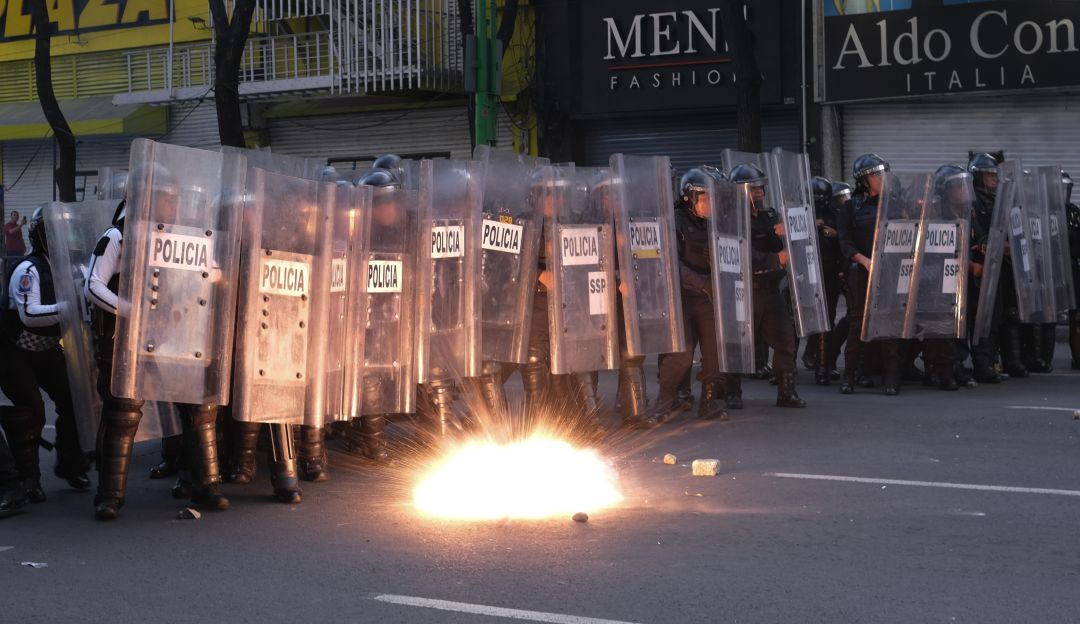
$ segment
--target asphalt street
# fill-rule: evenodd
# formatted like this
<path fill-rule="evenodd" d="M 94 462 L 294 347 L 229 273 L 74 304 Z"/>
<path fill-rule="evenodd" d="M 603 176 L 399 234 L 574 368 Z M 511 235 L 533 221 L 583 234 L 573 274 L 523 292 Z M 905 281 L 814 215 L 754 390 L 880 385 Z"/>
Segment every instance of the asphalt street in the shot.
<path fill-rule="evenodd" d="M 420 518 L 410 506 L 408 467 L 373 468 L 334 451 L 331 482 L 304 485 L 305 503 L 292 508 L 271 501 L 264 468 L 254 485 L 223 487 L 233 502 L 230 511 L 180 521 L 166 483 L 145 476 L 158 457 L 155 443 L 139 444 L 122 517 L 112 524 L 92 521 L 92 493 L 72 491 L 50 475 L 44 483 L 50 500 L 0 524 L 0 622 L 558 622 L 567 624 L 725 622 L 1080 622 L 1080 419 L 1080 371 L 1068 371 L 1067 346 L 1059 343 L 1057 373 L 950 393 L 908 384 L 899 397 L 884 397 L 879 388 L 848 396 L 811 385 L 811 374 L 800 372 L 798 389 L 811 406 L 803 411 L 773 408 L 775 388 L 762 381 L 745 381 L 747 408 L 723 423 L 696 422 L 690 414 L 639 436 L 622 435 L 605 449 L 618 467 L 626 501 L 617 509 L 596 513 L 583 525 L 566 517 L 542 521 L 447 522 Z M 720 476 L 692 477 L 689 465 L 693 458 L 719 458 Z M 605 374 L 600 391 L 614 397 L 615 375 Z M 665 452 L 679 456 L 673 467 L 660 461 Z M 38 570 L 22 562 L 48 563 Z"/>

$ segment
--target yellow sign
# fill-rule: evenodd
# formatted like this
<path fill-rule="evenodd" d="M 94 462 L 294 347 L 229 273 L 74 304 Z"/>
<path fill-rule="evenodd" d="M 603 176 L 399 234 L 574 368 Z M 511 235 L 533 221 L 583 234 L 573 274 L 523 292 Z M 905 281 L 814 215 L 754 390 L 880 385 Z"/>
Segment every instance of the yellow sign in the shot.
<path fill-rule="evenodd" d="M 208 4 L 203 0 L 45 0 L 53 30 L 52 56 L 169 44 L 170 8 L 174 14 L 173 41 L 177 43 L 209 39 Z M 37 0 L 0 0 L 0 59 L 7 60 L 33 57 L 33 30 L 30 3 Z"/>

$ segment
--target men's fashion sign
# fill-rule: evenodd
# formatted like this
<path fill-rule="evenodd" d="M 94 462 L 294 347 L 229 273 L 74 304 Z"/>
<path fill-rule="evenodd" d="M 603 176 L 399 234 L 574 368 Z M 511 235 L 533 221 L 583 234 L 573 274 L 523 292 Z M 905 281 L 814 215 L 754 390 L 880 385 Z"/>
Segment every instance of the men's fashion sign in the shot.
<path fill-rule="evenodd" d="M 824 76 L 823 100 L 842 101 L 1069 86 L 1080 84 L 1080 73 L 1076 69 L 1080 59 L 1080 2 L 1053 0 L 989 0 L 975 1 L 945 0 L 894 2 L 876 9 L 864 7 L 839 14 L 834 0 L 822 0 L 824 8 L 822 20 L 823 57 L 818 60 Z"/>

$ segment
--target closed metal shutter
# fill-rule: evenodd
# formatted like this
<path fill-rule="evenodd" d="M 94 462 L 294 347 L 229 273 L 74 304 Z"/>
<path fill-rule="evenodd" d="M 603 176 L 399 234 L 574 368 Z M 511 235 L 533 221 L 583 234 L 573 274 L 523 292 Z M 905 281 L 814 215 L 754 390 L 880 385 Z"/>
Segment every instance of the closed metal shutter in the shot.
<path fill-rule="evenodd" d="M 892 170 L 906 172 L 931 172 L 946 163 L 966 164 L 969 151 L 1004 151 L 1006 158 L 1019 158 L 1023 163 L 1035 166 L 1059 165 L 1071 173 L 1080 172 L 1080 97 L 1056 94 L 959 98 L 850 105 L 843 106 L 843 144 L 845 176 L 850 176 L 852 161 L 862 153 L 875 152 L 890 162 Z"/>
<path fill-rule="evenodd" d="M 737 120 L 734 111 L 701 115 L 672 114 L 660 116 L 579 121 L 584 141 L 584 166 L 607 166 L 611 154 L 669 155 L 675 170 L 683 171 L 697 165 L 708 164 L 720 167 L 722 149 L 737 147 Z M 792 110 L 762 111 L 762 143 L 764 150 L 778 147 L 799 152 L 801 143 L 798 110 Z"/>
<path fill-rule="evenodd" d="M 355 113 L 297 118 L 270 119 L 271 150 L 284 154 L 307 157 L 343 158 L 390 153 L 408 154 L 448 152 L 454 158 L 466 158 L 471 156 L 471 144 L 467 106 Z M 501 113 L 499 117 L 498 140 L 500 146 L 509 149 L 512 143 L 509 120 Z"/>
<path fill-rule="evenodd" d="M 208 97 L 200 103 L 197 101 L 174 104 L 170 105 L 169 118 L 170 131 L 160 138 L 161 142 L 216 151 L 220 149 L 220 142 L 215 104 L 213 97 Z"/>

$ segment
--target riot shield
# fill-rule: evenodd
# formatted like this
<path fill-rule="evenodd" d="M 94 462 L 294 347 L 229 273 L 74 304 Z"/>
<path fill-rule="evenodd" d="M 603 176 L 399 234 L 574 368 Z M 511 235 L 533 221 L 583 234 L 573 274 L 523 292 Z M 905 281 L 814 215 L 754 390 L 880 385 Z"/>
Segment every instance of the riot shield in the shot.
<path fill-rule="evenodd" d="M 1047 217 L 1044 191 L 1035 172 L 1017 162 L 1017 188 L 1016 199 L 1018 204 L 1011 208 L 1009 218 L 1009 235 L 1013 269 L 1016 288 L 1020 320 L 1029 323 L 1047 322 L 1054 318 L 1052 287 L 1045 280 L 1049 267 L 1044 255 L 1043 221 Z"/>
<path fill-rule="evenodd" d="M 749 196 L 745 185 L 738 185 L 726 180 L 717 178 L 710 180 L 708 189 L 710 238 L 713 249 L 710 253 L 714 316 L 720 371 L 727 373 L 752 373 L 756 370 L 753 303 L 751 294 L 752 280 Z"/>
<path fill-rule="evenodd" d="M 255 168 L 274 173 L 310 180 L 319 180 L 325 167 L 325 160 L 292 156 L 276 153 L 268 149 L 251 149 L 223 146 L 221 152 L 228 155 L 238 155 L 244 158 L 249 171 Z"/>
<path fill-rule="evenodd" d="M 1068 321 L 1069 310 L 1075 306 L 1075 296 L 1066 218 L 1066 200 L 1061 182 L 1060 166 L 1035 168 L 1043 189 L 1047 215 L 1047 219 L 1045 232 L 1049 243 L 1047 247 L 1050 281 L 1050 291 L 1053 296 L 1053 306 L 1047 309 L 1055 314 L 1053 319 L 1048 318 L 1047 322 L 1055 322 Z"/>
<path fill-rule="evenodd" d="M 479 222 L 482 206 L 482 180 L 479 164 L 469 160 L 422 160 L 419 184 L 421 243 L 418 256 L 418 318 L 417 361 L 420 382 L 425 383 L 435 379 L 477 377 L 481 371 L 479 261 L 480 257 Z"/>
<path fill-rule="evenodd" d="M 609 173 L 606 169 L 576 168 L 571 164 L 546 167 L 541 174 L 539 197 L 545 213 L 546 257 L 553 284 L 548 290 L 551 372 L 556 375 L 613 369 L 618 366 L 618 337 L 616 321 L 613 229 L 596 197 L 596 187 L 608 180 Z"/>
<path fill-rule="evenodd" d="M 419 225 L 417 211 L 419 200 L 417 192 L 390 188 L 373 188 L 369 250 L 362 256 L 361 271 L 354 277 L 367 280 L 363 305 L 355 306 L 353 311 L 365 315 L 359 319 L 365 328 L 363 358 L 350 357 L 354 362 L 362 361 L 361 375 L 345 374 L 346 382 L 354 384 L 346 389 L 346 396 L 362 402 L 361 409 L 363 414 L 409 413 L 413 411 L 418 377 L 415 350 L 417 305 L 416 300 L 416 261 Z"/>
<path fill-rule="evenodd" d="M 763 172 L 769 173 L 768 153 L 752 153 L 729 149 L 724 149 L 721 154 L 721 158 L 722 168 L 725 173 L 729 173 L 732 169 L 740 164 L 752 164 L 758 167 Z"/>
<path fill-rule="evenodd" d="M 231 364 L 241 217 L 235 206 L 243 175 L 242 158 L 137 138 L 132 144 L 124 248 L 121 260 L 112 390 L 117 397 L 196 404 L 227 404 Z"/>
<path fill-rule="evenodd" d="M 970 232 L 970 215 L 974 194 L 970 173 L 958 172 L 948 176 L 935 177 L 932 197 L 924 205 L 917 239 L 909 302 L 910 313 L 905 320 L 904 338 L 960 338 L 966 336 L 966 312 Z"/>
<path fill-rule="evenodd" d="M 862 341 L 891 338 L 903 338 L 909 315 L 913 313 L 911 302 L 911 288 L 919 226 L 923 208 L 932 198 L 933 174 L 890 174 L 885 177 L 878 205 L 878 213 L 861 334 Z"/>
<path fill-rule="evenodd" d="M 987 241 L 983 253 L 982 275 L 979 279 L 979 294 L 976 314 L 972 331 L 972 341 L 977 344 L 989 338 L 994 308 L 1008 244 L 1007 231 L 1010 208 L 1016 205 L 1017 180 L 1018 170 L 1015 161 L 1007 161 L 998 167 L 998 184 L 989 231 L 985 233 Z M 971 227 L 978 227 L 974 219 Z"/>
<path fill-rule="evenodd" d="M 98 170 L 98 175 L 96 191 L 96 199 L 101 200 L 119 200 L 123 198 L 127 182 L 128 174 L 126 170 L 109 167 L 105 167 Z"/>
<path fill-rule="evenodd" d="M 363 370 L 361 364 L 363 360 L 367 318 L 366 293 L 367 280 L 364 276 L 364 265 L 370 229 L 371 187 L 356 187 L 339 185 L 336 190 L 333 211 L 333 220 L 330 280 L 327 307 L 328 317 L 326 363 L 326 416 L 330 421 L 347 420 L 361 414 L 362 396 L 359 391 Z"/>
<path fill-rule="evenodd" d="M 625 350 L 631 356 L 686 351 L 679 280 L 678 255 L 676 249 L 670 160 L 666 157 L 649 157 L 615 154 L 610 157 L 611 176 L 610 201 L 605 202 L 605 209 L 610 211 L 609 221 L 614 222 L 618 267 L 619 292 L 621 297 L 623 313 L 622 321 L 626 339 Z"/>
<path fill-rule="evenodd" d="M 831 325 L 824 293 L 814 209 L 809 189 L 810 171 L 806 154 L 798 154 L 775 148 L 768 157 L 769 193 L 784 229 L 784 245 L 789 258 L 786 268 L 797 334 L 801 338 L 830 331 Z"/>
<path fill-rule="evenodd" d="M 483 211 L 480 223 L 481 269 L 481 356 L 486 361 L 525 363 L 538 265 L 537 261 L 544 216 L 536 212 L 529 198 L 530 185 L 534 172 L 548 161 L 479 145 L 475 151 L 475 158 L 483 169 Z"/>
<path fill-rule="evenodd" d="M 325 411 L 326 308 L 330 285 L 332 211 L 336 189 L 335 185 L 250 168 L 247 176 L 237 322 L 236 357 L 233 390 L 233 417 L 240 421 L 302 424 L 321 426 Z"/>
<path fill-rule="evenodd" d="M 53 288 L 59 307 L 59 321 L 67 371 L 81 448 L 88 453 L 95 450 L 101 403 L 96 387 L 98 372 L 94 357 L 88 305 L 83 296 L 83 290 L 89 269 L 89 259 L 102 234 L 111 224 L 117 200 L 71 203 L 52 203 L 44 205 L 44 215 L 49 245 L 49 261 L 53 271 Z M 156 439 L 180 432 L 179 422 L 171 409 L 160 410 L 157 404 L 150 402 L 144 406 L 145 424 L 138 429 L 137 441 Z"/>

